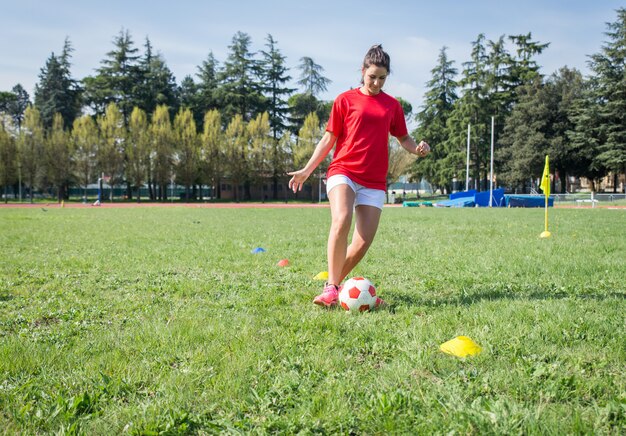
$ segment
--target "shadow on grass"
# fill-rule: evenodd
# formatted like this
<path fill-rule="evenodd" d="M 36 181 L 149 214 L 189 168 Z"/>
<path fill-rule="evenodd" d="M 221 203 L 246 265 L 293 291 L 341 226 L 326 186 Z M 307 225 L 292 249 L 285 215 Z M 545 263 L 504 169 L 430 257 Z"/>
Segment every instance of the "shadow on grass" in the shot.
<path fill-rule="evenodd" d="M 457 297 L 436 297 L 428 298 L 428 296 L 411 294 L 396 294 L 391 297 L 392 305 L 397 306 L 414 306 L 429 307 L 452 306 L 468 306 L 487 301 L 498 301 L 503 300 L 514 301 L 547 300 L 573 299 L 603 301 L 612 299 L 621 300 L 626 300 L 626 293 L 620 292 L 610 292 L 605 294 L 591 293 L 572 293 L 543 291 L 527 293 L 518 293 L 493 290 L 471 294 L 460 295 Z"/>
<path fill-rule="evenodd" d="M 0 293 L 0 302 L 9 301 L 13 299 L 14 298 L 13 295 L 12 295 L 8 293 Z"/>

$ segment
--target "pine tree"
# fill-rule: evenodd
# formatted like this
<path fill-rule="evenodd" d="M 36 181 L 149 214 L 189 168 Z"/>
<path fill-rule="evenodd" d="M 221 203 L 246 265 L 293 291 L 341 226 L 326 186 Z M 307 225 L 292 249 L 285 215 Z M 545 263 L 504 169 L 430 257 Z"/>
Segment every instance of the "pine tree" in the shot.
<path fill-rule="evenodd" d="M 24 118 L 26 108 L 30 105 L 30 98 L 28 92 L 23 88 L 21 84 L 18 84 L 13 87 L 11 91 L 15 98 L 11 100 L 7 107 L 7 112 L 11 117 L 14 123 L 17 128 L 18 134 L 21 128 Z"/>
<path fill-rule="evenodd" d="M 591 181 L 593 191 L 597 190 L 595 181 L 606 174 L 606 169 L 594 158 L 598 155 L 599 144 L 603 142 L 602 133 L 602 118 L 601 113 L 597 80 L 592 76 L 584 82 L 581 97 L 574 99 L 569 114 L 569 119 L 574 127 L 567 132 L 570 152 L 573 159 L 572 165 L 574 169 L 572 175 L 586 178 Z"/>
<path fill-rule="evenodd" d="M 197 68 L 198 70 L 196 76 L 199 80 L 197 87 L 198 99 L 198 104 L 197 108 L 199 113 L 204 115 L 204 114 L 213 109 L 217 109 L 220 107 L 218 86 L 219 88 L 219 64 L 211 51 L 204 62 Z"/>
<path fill-rule="evenodd" d="M 500 138 L 502 146 L 496 153 L 500 156 L 500 160 L 506 163 L 499 174 L 499 178 L 512 187 L 520 187 L 524 193 L 529 180 L 541 177 L 549 141 L 547 133 L 550 114 L 548 103 L 545 98 L 541 77 L 536 77 L 532 83 L 522 86 L 519 90 L 519 100 L 506 122 L 503 133 Z"/>
<path fill-rule="evenodd" d="M 529 180 L 539 178 L 543 172 L 545 155 L 550 155 L 551 170 L 559 174 L 561 181 L 561 191 L 565 193 L 566 175 L 579 176 L 581 168 L 588 165 L 588 158 L 568 140 L 568 133 L 574 126 L 569 116 L 572 107 L 582 93 L 582 76 L 578 71 L 564 68 L 553 74 L 545 82 L 537 75 L 533 82 L 519 88 L 519 100 L 506 121 L 501 139 L 501 147 L 497 152 L 501 166 L 500 179 L 506 182 L 513 187 L 520 187 L 524 190 Z M 555 188 L 551 192 L 558 192 Z"/>
<path fill-rule="evenodd" d="M 81 104 L 81 90 L 76 80 L 72 79 L 70 71 L 71 65 L 70 60 L 73 49 L 69 40 L 66 38 L 61 56 L 56 56 L 53 52 L 46 62 L 45 66 L 41 69 L 38 82 L 35 88 L 34 103 L 40 112 L 44 127 L 48 128 L 52 127 L 54 114 L 59 113 L 62 117 L 66 128 L 70 127 L 76 117 L 80 114 Z"/>
<path fill-rule="evenodd" d="M 534 57 L 542 53 L 550 44 L 532 40 L 532 32 L 526 34 L 514 35 L 509 35 L 509 40 L 516 45 L 516 58 L 512 58 L 508 69 L 509 75 L 509 88 L 513 94 L 513 101 L 517 100 L 516 89 L 520 86 L 533 82 L 537 77 L 541 77 L 539 70 L 540 68 Z"/>
<path fill-rule="evenodd" d="M 569 134 L 575 127 L 570 115 L 578 100 L 583 96 L 584 82 L 582 74 L 577 70 L 564 67 L 552 74 L 544 83 L 542 100 L 548 105 L 550 118 L 546 120 L 547 126 L 548 151 L 551 167 L 560 180 L 560 192 L 565 194 L 567 186 L 567 176 L 580 176 L 579 169 L 586 158 L 582 156 L 569 139 Z M 552 192 L 558 192 L 555 186 Z"/>
<path fill-rule="evenodd" d="M 264 110 L 265 100 L 262 94 L 262 88 L 259 80 L 260 74 L 259 63 L 254 57 L 254 53 L 250 51 L 251 39 L 249 35 L 242 32 L 236 32 L 229 47 L 230 51 L 222 69 L 219 73 L 218 77 L 220 85 L 218 89 L 218 99 L 221 104 L 225 122 L 229 122 L 236 115 L 240 115 L 245 123 Z"/>
<path fill-rule="evenodd" d="M 144 56 L 139 59 L 138 66 L 138 81 L 133 92 L 136 95 L 134 104 L 149 114 L 153 113 L 158 105 L 167 105 L 170 109 L 170 113 L 175 113 L 178 106 L 178 101 L 177 88 L 175 78 L 162 56 L 158 53 L 154 54 L 149 38 L 146 39 Z"/>
<path fill-rule="evenodd" d="M 186 75 L 181 82 L 177 92 L 179 103 L 181 108 L 186 108 L 192 111 L 194 120 L 199 129 L 202 130 L 204 113 L 200 106 L 200 101 L 199 86 L 194 81 L 192 75 Z"/>
<path fill-rule="evenodd" d="M 419 180 L 423 177 L 430 181 L 435 186 L 449 191 L 452 180 L 451 176 L 442 163 L 446 156 L 446 149 L 442 146 L 446 141 L 448 133 L 446 129 L 447 121 L 451 114 L 455 103 L 458 98 L 457 91 L 458 84 L 455 80 L 457 73 L 457 69 L 453 67 L 454 61 L 448 59 L 446 49 L 444 46 L 440 51 L 437 65 L 431 70 L 432 78 L 427 84 L 427 90 L 422 110 L 416 116 L 418 126 L 413 134 L 414 138 L 423 139 L 433 145 L 431 152 L 426 158 L 416 160 L 411 172 L 414 179 Z"/>
<path fill-rule="evenodd" d="M 600 120 L 596 135 L 599 140 L 598 147 L 598 154 L 594 160 L 594 167 L 602 167 L 612 173 L 614 192 L 616 192 L 618 183 L 618 175 L 626 175 L 626 8 L 620 8 L 617 12 L 618 17 L 615 22 L 607 24 L 608 30 L 606 34 L 609 39 L 602 48 L 601 52 L 591 56 L 590 67 L 593 73 L 595 84 L 594 106 L 598 111 Z M 625 178 L 622 186 L 626 186 Z"/>
<path fill-rule="evenodd" d="M 263 90 L 268 100 L 267 110 L 269 114 L 269 120 L 273 138 L 277 140 L 282 133 L 286 128 L 286 122 L 289 111 L 288 103 L 286 98 L 295 90 L 284 85 L 292 79 L 288 74 L 289 69 L 285 65 L 285 58 L 276 47 L 277 43 L 269 33 L 266 39 L 267 51 L 261 51 L 262 56 L 261 67 L 263 82 L 265 85 Z"/>
<path fill-rule="evenodd" d="M 442 175 L 450 180 L 461 175 L 465 176 L 467 125 L 471 125 L 471 135 L 470 158 L 474 185 L 467 188 L 481 189 L 480 179 L 485 180 L 487 176 L 486 170 L 488 166 L 490 145 L 490 109 L 487 98 L 488 89 L 486 84 L 487 74 L 487 62 L 488 58 L 485 46 L 485 38 L 483 34 L 479 34 L 477 40 L 472 43 L 471 60 L 464 63 L 463 75 L 459 83 L 464 88 L 462 97 L 457 100 L 447 122 L 447 139 L 443 145 L 446 155 L 442 162 Z"/>
<path fill-rule="evenodd" d="M 326 92 L 328 87 L 333 82 L 322 75 L 324 68 L 321 66 L 315 63 L 313 59 L 309 57 L 302 57 L 298 67 L 301 72 L 300 77 L 297 83 L 302 86 L 304 92 L 316 97 L 322 92 Z"/>
<path fill-rule="evenodd" d="M 110 103 L 115 103 L 121 112 L 125 125 L 127 123 L 133 108 L 138 101 L 137 89 L 142 80 L 141 70 L 139 64 L 139 55 L 129 32 L 122 29 L 118 35 L 113 39 L 114 49 L 106 53 L 106 58 L 101 61 L 101 66 L 97 71 L 97 75 L 88 77 L 83 80 L 86 94 L 86 101 L 98 115 L 102 115 Z"/>

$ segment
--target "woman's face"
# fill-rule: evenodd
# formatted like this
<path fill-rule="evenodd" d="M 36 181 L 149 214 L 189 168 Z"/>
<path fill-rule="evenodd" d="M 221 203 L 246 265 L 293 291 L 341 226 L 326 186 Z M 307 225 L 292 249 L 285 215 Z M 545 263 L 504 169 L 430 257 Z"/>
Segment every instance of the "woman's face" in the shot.
<path fill-rule="evenodd" d="M 377 95 L 381 91 L 387 77 L 388 73 L 387 68 L 371 65 L 367 68 L 362 70 L 363 78 L 363 82 L 362 91 L 369 95 Z"/>

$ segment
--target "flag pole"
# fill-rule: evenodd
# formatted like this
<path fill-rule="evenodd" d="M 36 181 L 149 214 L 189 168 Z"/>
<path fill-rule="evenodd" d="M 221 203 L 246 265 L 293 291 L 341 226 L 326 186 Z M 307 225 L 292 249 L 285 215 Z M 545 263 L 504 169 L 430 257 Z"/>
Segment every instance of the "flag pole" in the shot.
<path fill-rule="evenodd" d="M 466 168 L 466 178 L 465 191 L 467 192 L 469 189 L 469 168 L 470 148 L 470 123 L 468 123 L 467 134 L 467 147 Z"/>
<path fill-rule="evenodd" d="M 548 210 L 550 191 L 550 182 L 549 161 L 549 157 L 550 156 L 546 155 L 545 165 L 542 177 L 542 181 L 540 187 L 543 191 L 545 196 L 545 230 L 540 234 L 540 238 L 547 238 L 551 237 L 551 233 L 548 230 Z"/>
<path fill-rule="evenodd" d="M 552 235 L 551 234 L 548 230 L 548 196 L 545 196 L 545 230 L 541 233 L 540 237 L 543 238 L 548 238 Z"/>
<path fill-rule="evenodd" d="M 491 120 L 491 146 L 490 169 L 490 188 L 489 207 L 492 207 L 493 193 L 493 177 L 494 155 L 494 118 L 492 115 Z"/>

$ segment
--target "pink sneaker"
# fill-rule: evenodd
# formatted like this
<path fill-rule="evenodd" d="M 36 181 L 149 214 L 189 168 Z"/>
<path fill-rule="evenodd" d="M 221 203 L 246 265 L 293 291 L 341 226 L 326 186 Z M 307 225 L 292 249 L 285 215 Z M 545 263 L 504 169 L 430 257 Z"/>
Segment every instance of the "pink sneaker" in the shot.
<path fill-rule="evenodd" d="M 328 307 L 332 307 L 338 304 L 338 300 L 339 288 L 335 285 L 330 284 L 326 284 L 322 293 L 314 298 L 313 303 L 317 305 Z"/>
<path fill-rule="evenodd" d="M 375 304 L 375 309 L 384 308 L 387 306 L 387 303 L 379 297 L 377 297 Z"/>

